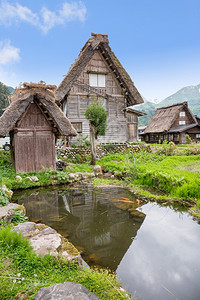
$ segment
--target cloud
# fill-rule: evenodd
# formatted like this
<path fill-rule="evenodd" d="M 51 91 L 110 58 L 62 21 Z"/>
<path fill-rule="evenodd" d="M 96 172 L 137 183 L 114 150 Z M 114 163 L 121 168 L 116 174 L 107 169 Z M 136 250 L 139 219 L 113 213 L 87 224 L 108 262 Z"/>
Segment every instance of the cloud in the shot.
<path fill-rule="evenodd" d="M 15 5 L 12 5 L 5 1 L 4 0 L 1 4 L 0 11 L 0 22 L 3 24 L 7 25 L 11 25 L 13 21 L 17 22 L 21 21 L 25 21 L 30 23 L 36 26 L 39 21 L 37 14 L 33 13 L 29 8 L 19 5 L 21 4 L 16 3 L 16 7 Z"/>
<path fill-rule="evenodd" d="M 20 54 L 19 56 L 20 49 L 15 47 L 11 45 L 9 40 L 5 40 L 7 41 L 0 41 L 0 65 L 5 65 L 12 62 L 16 62 L 20 60 Z"/>
<path fill-rule="evenodd" d="M 80 1 L 78 2 L 64 2 L 61 9 L 56 12 L 52 11 L 45 7 L 44 7 L 37 13 L 32 12 L 28 7 L 22 6 L 18 3 L 13 5 L 3 0 L 0 7 L 0 24 L 6 25 L 10 25 L 14 23 L 26 22 L 37 27 L 45 33 L 47 33 L 49 30 L 58 25 L 64 25 L 69 22 L 76 20 L 83 22 L 85 21 L 87 10 L 84 3 Z"/>

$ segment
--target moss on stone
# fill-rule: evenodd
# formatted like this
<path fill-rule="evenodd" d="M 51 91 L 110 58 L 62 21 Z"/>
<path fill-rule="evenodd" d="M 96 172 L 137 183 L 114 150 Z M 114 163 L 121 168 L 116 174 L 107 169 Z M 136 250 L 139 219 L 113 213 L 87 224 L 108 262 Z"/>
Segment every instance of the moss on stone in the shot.
<path fill-rule="evenodd" d="M 44 229 L 50 227 L 44 224 L 34 224 L 34 228 L 39 230 L 42 231 Z"/>
<path fill-rule="evenodd" d="M 71 257 L 80 255 L 79 251 L 76 248 L 73 244 L 66 239 L 67 238 L 62 237 L 61 244 L 61 245 L 58 250 L 58 251 L 62 256 L 62 252 L 67 251 L 67 252 Z"/>

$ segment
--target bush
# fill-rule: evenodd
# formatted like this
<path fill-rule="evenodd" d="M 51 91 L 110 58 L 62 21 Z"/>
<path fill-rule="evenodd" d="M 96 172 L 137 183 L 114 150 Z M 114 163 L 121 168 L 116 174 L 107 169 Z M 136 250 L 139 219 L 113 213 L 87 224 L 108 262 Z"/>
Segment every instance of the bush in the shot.
<path fill-rule="evenodd" d="M 0 206 L 4 206 L 8 204 L 9 202 L 9 198 L 6 193 L 5 191 L 0 188 Z"/>

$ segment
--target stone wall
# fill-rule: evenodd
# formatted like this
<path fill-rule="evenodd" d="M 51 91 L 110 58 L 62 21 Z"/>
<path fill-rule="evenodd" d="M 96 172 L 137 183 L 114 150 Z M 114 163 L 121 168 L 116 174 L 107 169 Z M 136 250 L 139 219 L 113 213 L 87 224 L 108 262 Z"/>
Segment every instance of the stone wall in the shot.
<path fill-rule="evenodd" d="M 151 149 L 149 145 L 139 144 L 141 145 L 136 145 L 125 143 L 109 143 L 107 144 L 100 144 L 96 146 L 97 158 L 98 159 L 102 158 L 103 157 L 108 153 L 122 153 L 128 150 L 132 153 L 136 153 L 142 150 L 146 152 L 151 152 Z M 57 153 L 59 158 L 68 159 L 71 161 L 75 162 L 80 163 L 84 162 L 90 159 L 90 147 L 82 147 L 80 146 L 75 148 L 73 147 L 62 147 L 61 149 L 57 149 Z"/>

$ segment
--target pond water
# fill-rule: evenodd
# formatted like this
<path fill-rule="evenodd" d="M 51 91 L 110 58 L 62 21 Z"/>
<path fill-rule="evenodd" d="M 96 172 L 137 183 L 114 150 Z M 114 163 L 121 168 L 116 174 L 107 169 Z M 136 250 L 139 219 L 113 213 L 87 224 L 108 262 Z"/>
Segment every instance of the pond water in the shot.
<path fill-rule="evenodd" d="M 63 186 L 58 188 L 17 191 L 12 198 L 20 204 L 24 203 L 30 220 L 47 224 L 69 239 L 82 253 L 82 257 L 90 266 L 95 265 L 108 268 L 116 272 L 123 286 L 140 299 L 149 300 L 161 299 L 166 300 L 174 299 L 183 300 L 200 300 L 200 287 L 199 283 L 200 273 L 200 225 L 196 222 L 181 208 L 171 208 L 137 199 L 133 193 L 118 187 L 109 187 L 95 188 L 91 186 Z"/>

